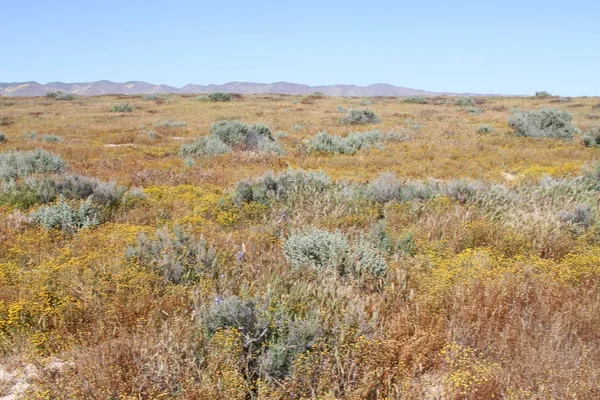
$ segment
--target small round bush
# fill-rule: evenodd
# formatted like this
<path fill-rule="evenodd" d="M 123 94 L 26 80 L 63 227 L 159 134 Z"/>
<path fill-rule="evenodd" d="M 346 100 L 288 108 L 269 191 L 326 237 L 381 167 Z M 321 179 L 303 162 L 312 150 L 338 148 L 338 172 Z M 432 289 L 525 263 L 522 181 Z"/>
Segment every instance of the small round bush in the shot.
<path fill-rule="evenodd" d="M 356 125 L 375 124 L 381 121 L 373 111 L 366 109 L 363 110 L 351 110 L 346 116 L 341 119 L 341 123 L 345 124 Z"/>
<path fill-rule="evenodd" d="M 480 125 L 477 130 L 478 133 L 482 134 L 486 134 L 494 132 L 494 130 L 495 130 L 493 126 L 486 124 L 484 125 Z"/>
<path fill-rule="evenodd" d="M 311 227 L 295 233 L 291 235 L 283 245 L 284 254 L 289 263 L 295 268 L 305 266 L 322 271 L 338 271 L 342 269 L 347 255 L 348 247 L 348 243 L 344 235 L 339 231 L 332 232 Z"/>
<path fill-rule="evenodd" d="M 7 141 L 7 139 L 6 135 L 2 132 L 0 132 L 0 143 L 2 143 L 6 141 Z"/>

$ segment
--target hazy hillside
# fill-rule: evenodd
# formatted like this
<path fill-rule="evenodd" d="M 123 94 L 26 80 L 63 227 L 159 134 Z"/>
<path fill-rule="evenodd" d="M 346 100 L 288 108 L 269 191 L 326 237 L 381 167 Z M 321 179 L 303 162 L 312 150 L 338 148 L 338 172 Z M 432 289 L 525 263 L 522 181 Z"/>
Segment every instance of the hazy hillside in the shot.
<path fill-rule="evenodd" d="M 320 92 L 333 96 L 357 96 L 362 97 L 391 96 L 435 95 L 440 93 L 394 86 L 390 84 L 380 83 L 367 86 L 347 85 L 336 85 L 314 86 L 285 82 L 277 82 L 268 84 L 248 82 L 231 82 L 220 85 L 211 84 L 205 85 L 188 84 L 181 88 L 165 85 L 157 85 L 140 81 L 132 81 L 120 83 L 103 80 L 94 82 L 82 83 L 72 83 L 52 82 L 44 85 L 36 82 L 24 82 L 0 83 L 0 95 L 9 97 L 26 96 L 42 96 L 49 92 L 59 91 L 75 95 L 90 96 L 109 94 L 130 94 L 177 93 L 198 94 L 216 92 L 224 92 L 244 94 L 285 94 L 302 95 Z"/>

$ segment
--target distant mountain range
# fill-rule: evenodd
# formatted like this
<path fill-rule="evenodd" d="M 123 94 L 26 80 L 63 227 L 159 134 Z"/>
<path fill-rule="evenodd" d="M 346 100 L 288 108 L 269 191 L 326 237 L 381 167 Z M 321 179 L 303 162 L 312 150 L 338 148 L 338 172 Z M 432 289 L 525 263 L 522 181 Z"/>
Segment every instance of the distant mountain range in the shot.
<path fill-rule="evenodd" d="M 84 96 L 93 96 L 111 94 L 137 95 L 142 94 L 176 93 L 185 94 L 199 94 L 217 92 L 224 92 L 242 94 L 279 94 L 304 95 L 319 92 L 332 96 L 351 96 L 362 97 L 385 96 L 407 96 L 422 95 L 426 96 L 446 94 L 452 93 L 437 93 L 428 91 L 399 87 L 389 84 L 380 83 L 367 86 L 347 85 L 336 85 L 314 86 L 284 82 L 269 83 L 233 82 L 220 85 L 201 85 L 189 84 L 181 88 L 165 85 L 157 85 L 139 81 L 134 81 L 119 83 L 103 80 L 89 83 L 69 83 L 55 82 L 44 84 L 40 84 L 36 82 L 0 83 L 0 96 L 14 97 L 21 96 L 43 96 L 47 93 L 59 91 L 70 94 Z M 464 93 L 460 95 L 473 95 Z"/>

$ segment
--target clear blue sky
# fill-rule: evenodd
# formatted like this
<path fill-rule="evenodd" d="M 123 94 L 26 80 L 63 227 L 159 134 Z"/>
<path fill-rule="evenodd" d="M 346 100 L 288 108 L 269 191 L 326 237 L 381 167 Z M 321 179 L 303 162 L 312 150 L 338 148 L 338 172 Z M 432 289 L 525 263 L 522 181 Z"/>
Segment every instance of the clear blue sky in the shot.
<path fill-rule="evenodd" d="M 562 95 L 600 95 L 600 0 L 515 0 L 343 1 L 152 1 L 133 0 L 115 1 L 5 0 L 0 8 L 0 81 L 77 82 L 106 79 L 116 81 L 141 80 L 180 86 L 190 83 L 204 84 L 237 81 L 269 82 L 286 81 L 315 85 L 340 83 L 365 85 L 380 82 L 435 91 L 524 94 L 545 90 Z"/>

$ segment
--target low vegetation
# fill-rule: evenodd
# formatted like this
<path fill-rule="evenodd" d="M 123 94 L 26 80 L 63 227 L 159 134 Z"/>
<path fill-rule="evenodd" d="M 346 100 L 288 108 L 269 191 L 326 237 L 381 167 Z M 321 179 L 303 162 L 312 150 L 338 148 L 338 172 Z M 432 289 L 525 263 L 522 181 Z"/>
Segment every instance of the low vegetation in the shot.
<path fill-rule="evenodd" d="M 456 106 L 451 97 L 429 98 L 430 106 L 404 102 L 401 98 L 374 98 L 379 121 L 375 130 L 339 122 L 363 99 L 311 95 L 307 105 L 300 96 L 245 96 L 222 106 L 173 93 L 165 105 L 134 96 L 128 97 L 136 118 L 106 113 L 123 98 L 117 96 L 81 97 L 75 104 L 40 98 L 11 98 L 11 106 L 2 109 L 2 130 L 11 139 L 0 144 L 0 395 L 36 399 L 423 399 L 592 399 L 600 392 L 600 240 L 600 171 L 597 121 L 588 117 L 598 111 L 599 98 L 574 98 L 568 104 L 538 97 L 477 98 L 477 105 Z M 65 139 L 59 145 L 34 132 L 55 132 Z M 468 114 L 469 107 L 481 109 L 483 114 Z"/>

